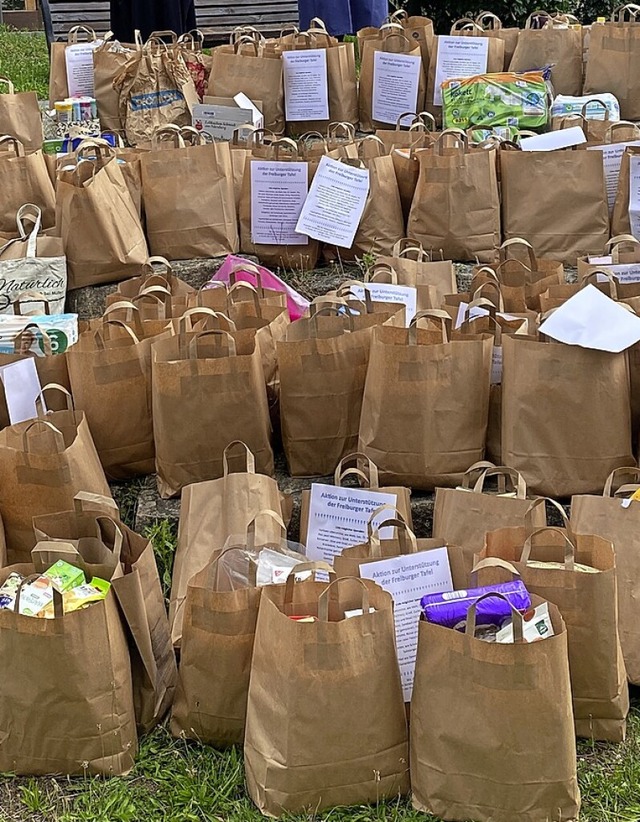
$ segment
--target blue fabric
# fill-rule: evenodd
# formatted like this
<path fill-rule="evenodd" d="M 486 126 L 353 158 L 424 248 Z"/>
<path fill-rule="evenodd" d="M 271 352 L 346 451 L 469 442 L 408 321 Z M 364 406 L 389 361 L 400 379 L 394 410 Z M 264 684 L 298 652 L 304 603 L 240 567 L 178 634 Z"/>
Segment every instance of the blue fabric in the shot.
<path fill-rule="evenodd" d="M 301 30 L 308 29 L 312 18 L 317 17 L 323 20 L 330 34 L 336 36 L 348 34 L 355 34 L 359 29 L 371 26 L 379 27 L 384 21 L 388 14 L 388 0 L 298 0 L 298 4 Z"/>

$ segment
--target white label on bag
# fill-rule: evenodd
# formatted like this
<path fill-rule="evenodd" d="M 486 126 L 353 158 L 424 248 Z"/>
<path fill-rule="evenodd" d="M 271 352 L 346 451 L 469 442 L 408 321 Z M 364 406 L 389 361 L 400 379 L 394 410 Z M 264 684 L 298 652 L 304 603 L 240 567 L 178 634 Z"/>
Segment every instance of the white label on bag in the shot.
<path fill-rule="evenodd" d="M 304 162 L 287 162 L 252 160 L 250 164 L 251 168 L 251 239 L 254 244 L 277 245 L 308 245 L 308 237 L 296 232 L 296 225 L 308 192 L 308 164 Z"/>
<path fill-rule="evenodd" d="M 488 66 L 489 38 L 481 37 L 439 36 L 437 40 L 437 60 L 436 65 L 433 103 L 438 106 L 442 106 L 442 84 L 445 80 L 457 78 L 465 78 L 485 74 Z"/>
<path fill-rule="evenodd" d="M 324 156 L 321 159 L 295 230 L 323 242 L 345 248 L 351 248 L 365 208 L 369 189 L 369 171 L 365 169 L 355 168 Z"/>
<path fill-rule="evenodd" d="M 613 212 L 618 186 L 622 157 L 627 146 L 640 146 L 640 141 L 630 141 L 628 142 L 619 143 L 608 145 L 588 146 L 586 150 L 597 150 L 602 152 L 608 203 L 610 215 Z"/>
<path fill-rule="evenodd" d="M 282 52 L 286 121 L 329 120 L 327 65 L 326 49 L 312 49 L 299 51 L 286 51 Z"/>
<path fill-rule="evenodd" d="M 640 238 L 640 155 L 631 155 L 629 159 L 630 163 L 629 196 L 629 217 L 631 229 L 631 233 L 636 239 Z"/>
<path fill-rule="evenodd" d="M 91 97 L 95 96 L 94 75 L 94 50 L 103 43 L 102 39 L 97 41 L 77 43 L 67 46 L 65 50 L 65 56 L 68 90 L 68 97 Z"/>
<path fill-rule="evenodd" d="M 368 489 L 348 488 L 316 483 L 311 485 L 307 538 L 307 558 L 312 561 L 324 561 L 329 563 L 347 547 L 364 543 L 367 539 L 367 527 L 372 513 L 382 505 L 397 506 L 397 495 Z M 393 538 L 394 527 L 388 527 L 380 530 L 381 539 Z M 382 522 L 393 516 L 393 512 L 386 510 L 377 515 L 376 522 Z"/>
<path fill-rule="evenodd" d="M 362 564 L 359 569 L 361 577 L 375 582 L 392 595 L 394 603 L 394 617 L 396 637 L 396 646 L 405 702 L 410 702 L 412 694 L 418 638 L 418 630 L 420 615 L 420 600 L 424 595 L 452 591 L 453 585 L 447 547 L 442 547 L 430 550 Z"/>
<path fill-rule="evenodd" d="M 502 380 L 503 366 L 503 351 L 502 346 L 494 345 L 492 351 L 492 361 L 491 380 L 491 384 L 501 384 Z"/>
<path fill-rule="evenodd" d="M 415 315 L 417 310 L 417 290 L 415 287 L 372 282 L 366 285 L 366 289 L 362 286 L 350 286 L 349 290 L 357 299 L 365 301 L 365 292 L 368 291 L 373 301 L 401 305 L 405 305 L 405 324 L 407 328 Z"/>
<path fill-rule="evenodd" d="M 418 90 L 421 66 L 421 56 L 416 56 L 376 51 L 374 55 L 373 89 L 372 100 L 372 114 L 374 120 L 395 125 L 401 115 L 407 112 L 415 112 L 417 107 Z"/>
<path fill-rule="evenodd" d="M 34 360 L 31 356 L 8 365 L 0 367 L 0 378 L 3 384 L 10 423 L 12 425 L 37 417 L 36 401 L 42 389 Z M 43 411 L 46 412 L 43 398 Z"/>

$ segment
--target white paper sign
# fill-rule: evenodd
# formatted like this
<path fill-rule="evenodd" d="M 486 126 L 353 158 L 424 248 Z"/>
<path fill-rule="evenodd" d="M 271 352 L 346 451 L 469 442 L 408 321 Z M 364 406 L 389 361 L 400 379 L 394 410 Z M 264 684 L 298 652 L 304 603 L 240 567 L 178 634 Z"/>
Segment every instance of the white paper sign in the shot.
<path fill-rule="evenodd" d="M 394 284 L 374 283 L 368 283 L 366 289 L 374 302 L 381 302 L 401 305 L 405 305 L 405 324 L 408 328 L 411 321 L 415 315 L 417 310 L 417 289 L 414 287 Z M 365 300 L 365 287 L 359 286 L 350 286 L 349 290 L 358 300 Z"/>
<path fill-rule="evenodd" d="M 597 350 L 617 353 L 626 349 L 640 341 L 640 318 L 604 294 L 591 284 L 579 291 L 556 310 L 539 328 L 539 332 L 566 344 Z"/>
<path fill-rule="evenodd" d="M 361 577 L 372 580 L 392 595 L 394 602 L 394 615 L 396 634 L 396 644 L 405 702 L 411 701 L 414 677 L 420 613 L 420 599 L 427 594 L 449 592 L 453 590 L 453 586 L 447 548 L 444 547 L 369 563 L 361 564 L 360 571 Z"/>
<path fill-rule="evenodd" d="M 613 264 L 611 255 L 604 257 L 589 257 L 587 261 L 591 264 L 606 266 L 608 272 L 614 275 L 617 281 L 621 283 L 635 283 L 640 282 L 640 262 L 617 264 Z M 599 282 L 607 282 L 608 279 L 606 275 L 598 272 L 595 279 Z"/>
<path fill-rule="evenodd" d="M 640 141 L 625 142 L 607 145 L 593 146 L 588 146 L 586 150 L 597 150 L 602 152 L 608 203 L 610 214 L 613 212 L 617 191 L 622 159 L 626 146 L 640 146 Z"/>
<path fill-rule="evenodd" d="M 520 146 L 523 151 L 549 151 L 562 149 L 586 143 L 587 139 L 582 128 L 578 126 L 559 130 L 524 138 L 520 142 Z"/>
<path fill-rule="evenodd" d="M 271 245 L 308 245 L 308 237 L 301 233 L 297 233 L 296 225 L 308 192 L 308 164 L 304 162 L 287 162 L 251 160 L 251 237 L 253 243 Z"/>
<path fill-rule="evenodd" d="M 374 55 L 374 63 L 372 109 L 373 119 L 381 122 L 395 125 L 402 114 L 416 111 L 421 64 L 421 56 L 416 56 L 376 51 Z"/>
<path fill-rule="evenodd" d="M 365 169 L 355 168 L 324 156 L 321 159 L 295 230 L 318 240 L 334 245 L 347 248 L 351 247 L 366 205 L 369 188 L 369 171 Z"/>
<path fill-rule="evenodd" d="M 631 234 L 636 238 L 640 238 L 640 155 L 630 155 L 629 204 L 629 217 L 631 230 Z"/>
<path fill-rule="evenodd" d="M 102 39 L 97 41 L 77 43 L 67 46 L 65 50 L 65 55 L 68 90 L 68 97 L 91 97 L 95 96 L 94 75 L 94 50 L 103 43 Z"/>
<path fill-rule="evenodd" d="M 315 483 L 311 485 L 307 542 L 307 557 L 312 561 L 322 560 L 329 563 L 346 548 L 366 542 L 368 537 L 367 528 L 372 513 L 383 504 L 397 506 L 397 495 L 368 489 L 348 488 Z M 380 523 L 393 516 L 393 512 L 383 510 L 374 521 Z M 393 527 L 387 527 L 380 531 L 381 539 L 393 538 Z"/>
<path fill-rule="evenodd" d="M 442 83 L 446 80 L 456 78 L 464 78 L 487 73 L 488 62 L 489 38 L 481 37 L 438 36 L 437 41 L 437 60 L 436 64 L 434 96 L 433 103 L 438 106 L 442 106 Z"/>
<path fill-rule="evenodd" d="M 312 49 L 299 51 L 286 51 L 282 52 L 284 84 L 286 121 L 329 120 L 327 64 L 326 49 Z"/>
<path fill-rule="evenodd" d="M 38 417 L 35 403 L 42 390 L 34 359 L 29 357 L 0 368 L 0 378 L 3 382 L 9 418 L 11 425 Z"/>

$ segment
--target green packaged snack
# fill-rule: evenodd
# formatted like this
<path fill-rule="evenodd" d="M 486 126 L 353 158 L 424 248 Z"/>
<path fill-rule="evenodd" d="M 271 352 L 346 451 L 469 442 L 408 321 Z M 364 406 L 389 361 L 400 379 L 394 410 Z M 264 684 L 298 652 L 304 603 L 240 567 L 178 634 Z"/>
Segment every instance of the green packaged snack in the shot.
<path fill-rule="evenodd" d="M 549 96 L 548 87 L 542 72 L 534 71 L 520 74 L 509 72 L 479 75 L 472 77 L 446 80 L 442 85 L 443 107 L 443 120 L 445 128 L 467 129 L 474 126 L 482 126 L 490 128 L 497 126 L 511 126 L 517 129 L 538 129 L 546 126 L 549 120 Z"/>
<path fill-rule="evenodd" d="M 44 576 L 51 580 L 53 586 L 61 593 L 68 591 L 81 585 L 85 582 L 85 576 L 82 570 L 62 560 L 59 560 L 44 572 Z"/>

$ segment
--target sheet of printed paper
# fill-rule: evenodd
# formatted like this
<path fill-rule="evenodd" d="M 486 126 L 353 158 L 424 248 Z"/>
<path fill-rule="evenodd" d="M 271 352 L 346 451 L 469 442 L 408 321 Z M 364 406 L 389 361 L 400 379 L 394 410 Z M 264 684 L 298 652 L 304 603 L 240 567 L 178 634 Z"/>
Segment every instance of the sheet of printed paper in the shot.
<path fill-rule="evenodd" d="M 593 285 L 588 284 L 553 312 L 540 326 L 539 332 L 563 343 L 596 350 L 619 353 L 640 341 L 640 318 L 604 294 Z"/>
<path fill-rule="evenodd" d="M 341 553 L 344 548 L 364 543 L 367 539 L 367 528 L 372 513 L 382 505 L 397 506 L 397 494 L 358 488 L 345 488 L 315 483 L 311 485 L 307 539 L 307 556 L 311 561 L 321 560 L 332 563 L 335 556 Z M 393 517 L 393 511 L 381 511 L 374 521 L 379 523 Z M 392 539 L 394 529 L 390 526 L 380 530 L 381 539 Z"/>
<path fill-rule="evenodd" d="M 591 257 L 591 255 L 588 259 L 589 264 L 606 267 L 609 272 L 613 274 L 620 283 L 633 283 L 640 282 L 640 262 L 630 263 L 620 263 L 614 264 L 611 256 Z M 607 277 L 601 273 L 596 273 L 596 280 L 599 282 L 607 282 Z"/>
<path fill-rule="evenodd" d="M 535 135 L 535 136 L 524 138 L 520 141 L 521 150 L 525 151 L 549 151 L 567 148 L 586 143 L 587 139 L 581 127 L 572 127 Z"/>
<path fill-rule="evenodd" d="M 376 283 L 367 283 L 366 289 L 374 302 L 381 302 L 401 305 L 405 305 L 405 324 L 407 328 L 417 311 L 417 289 L 414 287 L 394 284 Z M 351 286 L 349 290 L 358 299 L 365 300 L 365 288 L 361 286 Z"/>
<path fill-rule="evenodd" d="M 626 147 L 631 146 L 640 146 L 640 141 L 631 141 L 627 142 L 604 145 L 592 146 L 588 146 L 586 150 L 597 150 L 602 152 L 608 203 L 610 214 L 612 214 L 616 197 L 622 159 Z"/>
<path fill-rule="evenodd" d="M 285 115 L 287 121 L 329 120 L 327 61 L 326 49 L 299 50 L 282 52 L 285 101 Z"/>
<path fill-rule="evenodd" d="M 442 93 L 441 84 L 448 79 L 469 77 L 487 73 L 488 64 L 489 38 L 483 37 L 473 37 L 439 36 L 438 43 L 433 104 L 438 106 L 442 106 Z"/>
<path fill-rule="evenodd" d="M 453 590 L 453 585 L 447 547 L 434 549 L 363 564 L 360 569 L 361 577 L 369 579 L 375 582 L 392 595 L 394 602 L 394 613 L 397 651 L 405 702 L 411 701 L 417 648 L 421 598 L 427 594 L 449 592 Z"/>
<path fill-rule="evenodd" d="M 65 58 L 69 97 L 91 97 L 95 96 L 94 75 L 94 50 L 102 44 L 102 40 L 83 42 L 70 45 L 65 49 Z"/>
<path fill-rule="evenodd" d="M 251 109 L 217 105 L 206 104 L 194 104 L 192 114 L 192 124 L 198 131 L 208 134 L 215 140 L 232 140 L 234 132 L 240 125 L 251 125 L 253 113 Z"/>
<path fill-rule="evenodd" d="M 374 54 L 374 63 L 372 109 L 373 119 L 381 122 L 395 125 L 402 114 L 416 111 L 421 64 L 421 56 L 416 56 L 377 51 Z"/>
<path fill-rule="evenodd" d="M 369 189 L 369 171 L 334 160 L 325 156 L 321 158 L 295 230 L 318 240 L 341 247 L 351 248 L 365 208 Z"/>
<path fill-rule="evenodd" d="M 36 407 L 36 401 L 42 390 L 34 359 L 29 357 L 0 368 L 0 378 L 3 382 L 9 418 L 11 425 L 38 417 Z"/>
<path fill-rule="evenodd" d="M 287 162 L 251 160 L 251 241 L 256 244 L 279 245 L 308 245 L 308 236 L 297 232 L 296 225 L 308 193 L 308 164 L 304 162 Z"/>
<path fill-rule="evenodd" d="M 640 155 L 630 155 L 629 203 L 629 208 L 628 212 L 630 221 L 631 233 L 634 237 L 640 239 Z"/>

